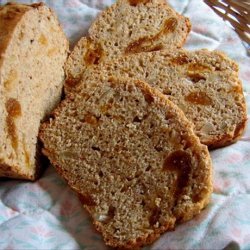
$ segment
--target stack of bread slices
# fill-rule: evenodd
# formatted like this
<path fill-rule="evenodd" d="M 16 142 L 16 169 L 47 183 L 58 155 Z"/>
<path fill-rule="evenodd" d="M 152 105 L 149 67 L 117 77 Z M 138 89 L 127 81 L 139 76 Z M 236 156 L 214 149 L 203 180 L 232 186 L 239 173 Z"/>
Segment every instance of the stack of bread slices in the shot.
<path fill-rule="evenodd" d="M 200 50 L 192 52 L 182 49 L 191 27 L 189 19 L 177 13 L 163 0 L 118 0 L 115 4 L 103 11 L 90 26 L 88 37 L 81 38 L 66 61 L 67 43 L 54 16 L 44 5 L 8 5 L 0 8 L 0 17 L 10 24 L 6 41 L 7 49 L 0 46 L 0 101 L 1 113 L 0 132 L 1 136 L 0 161 L 0 175 L 20 178 L 35 179 L 38 144 L 36 138 L 40 121 L 56 106 L 62 86 L 63 77 L 62 66 L 65 61 L 65 98 L 52 113 L 49 118 L 40 128 L 40 138 L 43 144 L 43 153 L 47 156 L 58 172 L 79 195 L 81 202 L 90 215 L 97 230 L 102 234 L 106 244 L 113 247 L 125 249 L 134 249 L 153 242 L 165 231 L 174 229 L 175 224 L 189 220 L 199 213 L 209 202 L 212 191 L 212 166 L 208 148 L 216 148 L 228 145 L 234 142 L 242 135 L 246 122 L 246 106 L 238 73 L 238 65 L 222 53 L 217 51 Z M 39 63 L 32 55 L 38 54 L 47 63 L 44 67 L 51 68 L 45 74 Z M 15 66 L 24 56 L 16 53 L 25 47 L 26 65 Z M 20 16 L 11 22 L 5 16 L 9 10 Z M 35 59 L 34 75 L 28 69 Z M 31 85 L 29 95 L 26 91 L 24 82 Z M 41 28 L 34 31 L 31 25 L 37 25 Z M 28 22 L 29 18 L 37 18 L 36 22 Z M 47 36 L 48 31 L 53 31 L 54 36 Z M 3 28 L 0 24 L 0 35 Z M 41 19 L 44 25 L 40 25 Z"/>

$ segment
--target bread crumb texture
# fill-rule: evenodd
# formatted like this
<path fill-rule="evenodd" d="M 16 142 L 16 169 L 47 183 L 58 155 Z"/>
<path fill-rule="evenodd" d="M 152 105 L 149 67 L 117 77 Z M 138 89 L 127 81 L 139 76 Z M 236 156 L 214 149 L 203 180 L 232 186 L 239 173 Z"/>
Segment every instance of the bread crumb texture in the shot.
<path fill-rule="evenodd" d="M 192 125 L 185 117 L 182 111 L 162 94 L 140 81 L 128 79 L 117 79 L 112 77 L 106 80 L 100 79 L 87 83 L 83 82 L 81 90 L 68 96 L 53 113 L 53 117 L 41 126 L 40 137 L 44 144 L 44 152 L 59 172 L 79 195 L 82 203 L 91 216 L 96 229 L 102 234 L 107 245 L 125 249 L 132 249 L 151 243 L 165 231 L 174 229 L 176 223 L 187 221 L 200 212 L 208 204 L 212 189 L 212 171 L 211 160 L 206 146 L 202 145 L 192 129 Z"/>

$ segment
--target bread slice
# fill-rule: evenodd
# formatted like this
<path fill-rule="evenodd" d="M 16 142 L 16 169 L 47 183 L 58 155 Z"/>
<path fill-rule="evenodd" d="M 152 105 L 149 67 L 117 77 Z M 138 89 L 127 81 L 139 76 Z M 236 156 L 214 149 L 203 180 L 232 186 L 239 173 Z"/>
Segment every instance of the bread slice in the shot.
<path fill-rule="evenodd" d="M 40 122 L 55 106 L 60 100 L 62 88 L 65 76 L 63 66 L 67 57 L 68 49 L 68 42 L 64 34 L 54 13 L 42 3 L 38 4 L 26 5 L 10 3 L 0 7 L 0 118 L 0 176 L 29 179 L 32 180 L 36 179 L 39 164 L 39 160 L 37 138 Z"/>
<path fill-rule="evenodd" d="M 180 48 L 185 41 L 190 30 L 191 26 L 189 19 L 177 13 L 163 0 L 119 0 L 100 14 L 90 27 L 88 38 L 83 37 L 74 48 L 72 55 L 69 59 L 66 66 L 66 74 L 69 81 L 77 81 L 84 68 L 100 62 L 108 58 L 110 60 L 120 54 L 131 54 L 146 51 L 155 51 L 153 50 Z"/>
<path fill-rule="evenodd" d="M 119 57 L 112 61 L 103 63 L 98 66 L 86 69 L 81 75 L 85 83 L 99 75 L 108 78 L 112 75 L 119 77 L 130 77 L 145 81 L 159 90 L 182 109 L 188 119 L 194 123 L 195 127 L 195 132 L 203 143 L 207 145 L 211 148 L 221 147 L 235 142 L 243 133 L 247 121 L 246 105 L 241 83 L 238 76 L 238 65 L 221 52 L 215 51 L 202 50 L 190 52 L 183 50 L 164 51 L 141 53 L 124 57 Z M 66 89 L 69 92 L 81 87 L 73 87 L 72 82 L 67 84 Z"/>
<path fill-rule="evenodd" d="M 44 151 L 59 173 L 65 178 L 72 189 L 79 193 L 82 202 L 92 218 L 96 228 L 103 236 L 106 244 L 114 247 L 135 249 L 136 247 L 150 243 L 159 237 L 161 233 L 174 228 L 177 222 L 182 222 L 190 219 L 197 214 L 208 204 L 210 195 L 212 191 L 212 169 L 210 157 L 206 146 L 202 145 L 192 129 L 192 125 L 185 117 L 182 111 L 162 94 L 145 83 L 136 80 L 111 78 L 107 80 L 97 79 L 90 84 L 82 82 L 83 88 L 78 93 L 70 94 L 59 106 L 55 111 L 52 118 L 41 126 L 40 137 L 44 145 Z"/>

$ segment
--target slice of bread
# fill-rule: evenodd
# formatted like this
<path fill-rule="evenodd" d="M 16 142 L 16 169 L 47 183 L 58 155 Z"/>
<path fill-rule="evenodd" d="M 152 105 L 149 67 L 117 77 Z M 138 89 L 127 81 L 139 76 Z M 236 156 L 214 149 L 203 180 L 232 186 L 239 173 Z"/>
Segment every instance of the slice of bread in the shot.
<path fill-rule="evenodd" d="M 119 57 L 111 62 L 106 62 L 95 67 L 87 68 L 82 74 L 84 83 L 90 81 L 98 75 L 108 78 L 112 75 L 119 77 L 130 77 L 145 81 L 152 86 L 158 89 L 183 110 L 187 118 L 194 123 L 196 133 L 202 142 L 212 148 L 221 147 L 235 142 L 243 133 L 247 119 L 245 99 L 243 93 L 241 83 L 238 76 L 238 65 L 221 52 L 215 51 L 202 50 L 191 52 L 183 50 L 178 50 L 170 52 L 165 50 L 153 52 L 141 53 L 124 57 Z M 72 82 L 68 82 L 66 89 L 69 92 L 82 87 L 80 83 L 77 88 Z M 80 53 L 77 58 L 81 58 Z"/>
<path fill-rule="evenodd" d="M 75 47 L 72 54 L 67 63 L 66 70 L 66 74 L 69 81 L 76 81 L 84 70 L 83 68 L 96 64 L 105 59 L 111 59 L 120 54 L 131 54 L 146 51 L 153 51 L 163 49 L 167 49 L 180 48 L 185 41 L 190 30 L 191 26 L 189 19 L 177 13 L 163 0 L 118 0 L 115 4 L 103 11 L 92 24 L 89 30 L 89 37 L 81 39 Z"/>
<path fill-rule="evenodd" d="M 190 219 L 197 214 L 208 204 L 212 188 L 212 169 L 210 156 L 206 146 L 202 145 L 192 129 L 192 124 L 187 120 L 182 111 L 162 94 L 145 83 L 130 79 L 119 79 L 111 78 L 107 80 L 98 79 L 88 84 L 83 83 L 83 88 L 77 93 L 69 94 L 54 112 L 52 118 L 41 126 L 40 137 L 44 145 L 44 151 L 59 173 L 65 178 L 72 189 L 79 193 L 82 202 L 92 218 L 96 228 L 103 236 L 106 244 L 114 247 L 135 249 L 136 247 L 150 243 L 159 237 L 161 233 L 174 228 L 177 222 L 182 222 Z"/>
<path fill-rule="evenodd" d="M 55 106 L 60 100 L 62 88 L 65 76 L 63 66 L 66 60 L 68 52 L 68 42 L 64 34 L 54 13 L 42 3 L 38 4 L 26 5 L 11 3 L 0 7 L 0 118 L 0 176 L 29 179 L 34 180 L 38 174 L 39 160 L 37 138 L 40 122 Z"/>

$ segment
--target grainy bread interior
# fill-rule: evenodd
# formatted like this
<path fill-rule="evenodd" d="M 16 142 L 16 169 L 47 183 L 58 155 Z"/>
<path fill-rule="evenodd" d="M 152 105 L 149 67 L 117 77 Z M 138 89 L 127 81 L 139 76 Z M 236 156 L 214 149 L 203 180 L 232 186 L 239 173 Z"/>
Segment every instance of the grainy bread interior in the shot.
<path fill-rule="evenodd" d="M 179 48 L 183 45 L 190 30 L 191 25 L 189 19 L 175 12 L 165 1 L 153 0 L 119 0 L 100 14 L 92 24 L 89 30 L 89 38 L 83 37 L 77 44 L 68 60 L 66 67 L 66 74 L 69 81 L 76 81 L 84 70 L 84 68 L 98 63 L 106 59 L 111 60 L 120 54 L 132 54 L 144 51 L 153 51 L 163 49 L 168 49 Z M 80 58 L 76 55 L 81 54 Z"/>
<path fill-rule="evenodd" d="M 82 83 L 82 89 L 78 93 L 70 94 L 53 113 L 53 118 L 41 126 L 40 137 L 44 144 L 44 152 L 59 172 L 67 181 L 71 187 L 79 193 L 83 204 L 92 217 L 95 226 L 102 234 L 106 243 L 114 247 L 134 249 L 139 246 L 148 244 L 159 237 L 161 233 L 174 228 L 177 222 L 182 222 L 190 219 L 200 211 L 208 203 L 212 188 L 211 178 L 212 172 L 211 160 L 206 146 L 202 145 L 193 132 L 191 123 L 187 120 L 181 110 L 158 91 L 139 81 L 128 79 L 120 80 L 111 77 L 108 81 L 100 79 L 89 83 Z"/>
<path fill-rule="evenodd" d="M 37 168 L 39 160 L 37 138 L 40 122 L 55 106 L 60 100 L 64 77 L 63 65 L 67 57 L 68 49 L 68 42 L 54 13 L 42 3 L 38 4 L 26 5 L 11 3 L 0 7 L 0 118 L 0 176 L 20 178 L 34 180 L 37 175 Z"/>
<path fill-rule="evenodd" d="M 111 62 L 106 61 L 95 67 L 86 68 L 82 75 L 83 82 L 85 83 L 92 80 L 100 75 L 103 77 L 109 78 L 112 74 L 118 77 L 129 77 L 142 80 L 159 90 L 182 109 L 188 119 L 194 123 L 195 132 L 203 143 L 212 148 L 224 146 L 234 142 L 241 136 L 245 127 L 247 118 L 246 111 L 246 106 L 241 83 L 238 76 L 238 65 L 220 52 L 216 51 L 201 50 L 190 52 L 183 50 L 177 50 L 170 52 L 165 50 L 161 51 L 134 54 L 126 57 L 122 56 L 118 57 Z M 68 82 L 66 86 L 66 91 L 69 92 L 81 88 L 81 84 L 75 86 L 73 82 Z M 81 54 L 79 54 L 75 57 L 81 58 Z"/>

